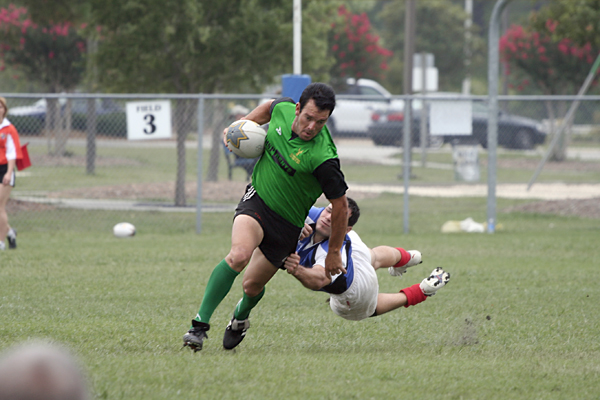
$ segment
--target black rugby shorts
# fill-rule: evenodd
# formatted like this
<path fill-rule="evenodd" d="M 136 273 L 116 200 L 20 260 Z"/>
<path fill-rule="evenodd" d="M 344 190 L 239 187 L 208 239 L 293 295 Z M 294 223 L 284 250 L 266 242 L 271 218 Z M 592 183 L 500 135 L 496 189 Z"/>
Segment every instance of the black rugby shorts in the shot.
<path fill-rule="evenodd" d="M 284 269 L 283 264 L 288 255 L 295 252 L 297 244 L 302 228 L 294 225 L 285 219 L 268 207 L 255 191 L 251 184 L 246 187 L 246 192 L 239 203 L 235 211 L 235 217 L 242 214 L 250 216 L 259 222 L 263 230 L 264 236 L 259 248 L 270 262 L 277 268 Z"/>
<path fill-rule="evenodd" d="M 2 185 L 2 182 L 1 182 L 4 176 L 8 170 L 8 164 L 1 164 L 0 167 L 0 185 Z M 16 181 L 16 175 L 14 169 L 13 172 L 10 182 L 9 186 L 15 187 Z"/>

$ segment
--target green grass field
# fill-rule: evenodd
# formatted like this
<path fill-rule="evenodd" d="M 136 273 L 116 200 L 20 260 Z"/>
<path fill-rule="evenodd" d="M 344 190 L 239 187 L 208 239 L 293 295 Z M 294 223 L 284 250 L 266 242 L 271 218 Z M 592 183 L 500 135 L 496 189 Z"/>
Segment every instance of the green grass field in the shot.
<path fill-rule="evenodd" d="M 196 354 L 181 348 L 182 336 L 197 311 L 210 272 L 229 250 L 231 219 L 230 213 L 203 214 L 203 235 L 195 234 L 195 214 L 127 212 L 52 211 L 29 218 L 15 214 L 10 221 L 19 228 L 19 249 L 0 253 L 0 351 L 29 339 L 47 339 L 68 345 L 85 365 L 94 399 L 379 399 L 384 398 L 473 399 L 597 399 L 600 392 L 600 290 L 598 284 L 600 220 L 501 212 L 518 201 L 498 200 L 498 220 L 505 228 L 495 234 L 443 234 L 438 231 L 445 220 L 471 217 L 481 222 L 486 199 L 435 199 L 411 197 L 411 234 L 402 234 L 402 197 L 386 195 L 361 201 L 362 216 L 356 228 L 369 246 L 384 244 L 422 250 L 424 263 L 411 269 L 401 280 L 379 270 L 380 290 L 391 292 L 419 282 L 437 265 L 452 273 L 450 284 L 423 304 L 359 322 L 344 321 L 329 310 L 325 293 L 307 291 L 290 275 L 280 271 L 268 286 L 265 297 L 251 315 L 252 327 L 236 352 L 224 352 L 221 347 L 222 333 L 242 292 L 240 277 L 214 315 L 205 349 Z M 116 239 L 111 232 L 113 224 L 125 220 L 135 224 L 139 233 L 132 239 Z M 62 227 L 61 219 L 81 221 Z"/>

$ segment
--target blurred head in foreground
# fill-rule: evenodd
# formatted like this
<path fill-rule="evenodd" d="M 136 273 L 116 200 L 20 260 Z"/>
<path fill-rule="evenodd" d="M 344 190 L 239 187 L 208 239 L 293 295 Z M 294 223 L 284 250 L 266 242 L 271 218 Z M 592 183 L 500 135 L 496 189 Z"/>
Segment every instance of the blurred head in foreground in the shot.
<path fill-rule="evenodd" d="M 0 400 L 89 400 L 86 383 L 81 368 L 70 353 L 63 348 L 52 344 L 28 343 L 11 349 L 0 356 Z"/>

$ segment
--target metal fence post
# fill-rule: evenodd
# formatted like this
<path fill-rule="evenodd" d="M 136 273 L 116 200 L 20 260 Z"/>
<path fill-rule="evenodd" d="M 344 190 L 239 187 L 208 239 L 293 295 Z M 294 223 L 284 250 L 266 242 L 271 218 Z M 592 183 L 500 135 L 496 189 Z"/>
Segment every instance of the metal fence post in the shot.
<path fill-rule="evenodd" d="M 487 210 L 487 229 L 488 233 L 494 233 L 496 224 L 496 211 L 497 159 L 498 125 L 498 89 L 499 57 L 499 32 L 500 18 L 503 10 L 511 0 L 498 0 L 494 7 L 491 17 L 489 30 L 488 89 L 489 106 L 487 139 L 488 149 L 488 187 Z"/>
<path fill-rule="evenodd" d="M 403 231 L 405 234 L 409 233 L 409 219 L 410 215 L 409 206 L 409 191 L 411 171 L 411 151 L 412 121 L 413 117 L 412 116 L 412 98 L 408 97 L 405 101 L 403 128 L 403 180 L 404 184 L 403 201 L 404 206 L 403 209 Z"/>
<path fill-rule="evenodd" d="M 86 173 L 89 175 L 95 175 L 96 146 L 96 133 L 97 127 L 96 104 L 96 98 L 88 98 L 87 101 L 86 132 Z"/>
<path fill-rule="evenodd" d="M 202 230 L 202 178 L 203 174 L 202 170 L 203 158 L 203 148 L 204 126 L 204 99 L 203 95 L 199 95 L 198 102 L 198 124 L 197 131 L 198 129 L 197 146 L 197 191 L 196 214 L 196 233 L 200 234 Z"/>

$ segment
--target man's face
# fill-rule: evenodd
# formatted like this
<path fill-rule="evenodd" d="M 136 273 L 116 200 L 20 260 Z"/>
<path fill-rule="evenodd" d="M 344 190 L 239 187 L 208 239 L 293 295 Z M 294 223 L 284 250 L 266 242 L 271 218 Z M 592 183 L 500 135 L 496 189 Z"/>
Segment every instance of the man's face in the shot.
<path fill-rule="evenodd" d="M 293 122 L 292 129 L 302 140 L 308 141 L 313 139 L 321 130 L 329 118 L 330 112 L 329 110 L 321 110 L 315 105 L 314 100 L 310 99 L 308 102 L 300 112 L 300 103 L 296 103 L 296 117 Z"/>
<path fill-rule="evenodd" d="M 329 237 L 331 234 L 331 220 L 332 206 L 328 205 L 322 212 L 319 217 L 316 223 L 316 227 L 315 228 L 316 232 L 325 237 Z"/>
<path fill-rule="evenodd" d="M 331 234 L 331 224 L 332 206 L 330 203 L 322 212 L 316 222 L 315 231 L 320 235 L 326 238 L 329 238 Z M 348 209 L 348 218 L 350 218 L 352 210 Z"/>

